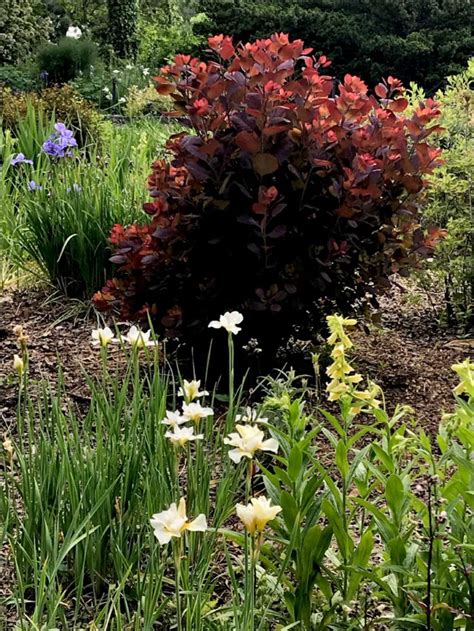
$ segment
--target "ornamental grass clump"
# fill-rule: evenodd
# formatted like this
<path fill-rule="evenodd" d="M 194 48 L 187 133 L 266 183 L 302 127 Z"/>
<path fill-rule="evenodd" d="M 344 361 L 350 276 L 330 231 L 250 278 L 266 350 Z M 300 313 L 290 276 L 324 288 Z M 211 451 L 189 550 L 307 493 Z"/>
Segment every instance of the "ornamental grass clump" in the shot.
<path fill-rule="evenodd" d="M 377 85 L 373 94 L 362 80 L 348 74 L 339 82 L 326 73 L 330 63 L 324 56 L 316 58 L 300 39 L 292 41 L 284 34 L 274 34 L 270 38 L 238 45 L 222 35 L 209 38 L 210 55 L 207 61 L 180 54 L 155 79 L 158 92 L 174 99 L 176 113 L 186 117 L 191 129 L 170 137 L 166 145 L 171 157 L 154 161 L 148 183 L 151 200 L 143 205 L 151 220 L 127 226 L 115 225 L 110 235 L 115 275 L 94 297 L 95 305 L 104 310 L 116 309 L 126 318 L 152 318 L 158 330 L 165 335 L 208 344 L 203 334 L 211 315 L 235 307 L 246 316 L 246 335 L 256 339 L 269 355 L 298 328 L 299 339 L 308 339 L 321 328 L 325 314 L 377 303 L 377 295 L 389 286 L 392 273 L 407 274 L 420 257 L 431 251 L 437 232 L 422 229 L 418 199 L 425 186 L 424 177 L 438 164 L 440 152 L 429 140 L 437 129 L 438 103 L 427 98 L 409 113 L 402 83 L 391 76 Z"/>

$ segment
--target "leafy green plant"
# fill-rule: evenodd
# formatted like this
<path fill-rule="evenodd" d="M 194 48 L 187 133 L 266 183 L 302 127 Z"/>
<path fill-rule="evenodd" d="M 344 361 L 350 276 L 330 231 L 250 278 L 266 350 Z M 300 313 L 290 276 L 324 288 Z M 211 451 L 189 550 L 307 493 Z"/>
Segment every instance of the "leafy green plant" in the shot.
<path fill-rule="evenodd" d="M 15 91 L 28 92 L 40 88 L 40 78 L 36 66 L 28 65 L 4 65 L 0 67 L 0 85 L 2 88 L 9 87 Z"/>
<path fill-rule="evenodd" d="M 335 75 L 356 74 L 373 86 L 379 81 L 379 77 L 393 75 L 399 77 L 407 86 L 410 81 L 416 81 L 432 94 L 444 85 L 446 76 L 461 72 L 469 57 L 474 54 L 472 35 L 472 4 L 463 0 L 427 0 L 428 4 L 415 0 L 403 0 L 395 6 L 390 0 L 339 0 L 335 2 L 324 0 L 239 0 L 197 0 L 195 11 L 205 12 L 207 20 L 197 32 L 207 35 L 212 32 L 232 34 L 237 42 L 266 38 L 273 32 L 288 32 L 291 38 L 300 38 L 319 53 L 324 52 L 333 60 Z"/>
<path fill-rule="evenodd" d="M 89 72 L 90 66 L 94 64 L 98 55 L 96 45 L 91 41 L 69 37 L 64 37 L 56 44 L 46 44 L 39 49 L 37 57 L 37 62 L 41 73 L 46 73 L 47 79 L 49 85 L 60 84 L 64 84 L 75 78 L 79 72 L 85 73 Z"/>
<path fill-rule="evenodd" d="M 203 14 L 193 16 L 189 19 L 184 18 L 179 11 L 171 14 L 160 12 L 155 12 L 151 15 L 145 15 L 140 19 L 139 26 L 140 37 L 138 53 L 138 60 L 143 64 L 156 72 L 163 63 L 173 58 L 177 52 L 192 53 L 203 47 L 206 42 L 205 38 L 194 33 L 195 28 L 199 25 L 203 26 L 206 22 Z"/>
<path fill-rule="evenodd" d="M 139 11 L 138 4 L 138 0 L 107 0 L 107 4 L 109 23 L 109 41 L 117 57 L 124 59 L 135 59 L 137 48 L 137 24 Z"/>
<path fill-rule="evenodd" d="M 437 98 L 442 105 L 441 123 L 443 130 L 440 135 L 440 141 L 444 148 L 443 162 L 429 178 L 429 186 L 426 193 L 426 216 L 448 231 L 446 235 L 437 246 L 435 259 L 428 268 L 434 275 L 434 284 L 424 275 L 423 280 L 428 286 L 428 291 L 434 291 L 437 284 L 442 283 L 444 292 L 445 319 L 449 325 L 456 326 L 462 330 L 468 330 L 474 327 L 473 299 L 474 293 L 474 217 L 473 204 L 474 180 L 474 135 L 472 122 L 474 114 L 474 59 L 471 59 L 466 70 L 459 75 L 448 77 L 446 90 L 437 93 Z M 412 101 L 416 101 L 420 95 L 417 87 L 412 85 Z"/>
<path fill-rule="evenodd" d="M 0 93 L 0 116 L 2 127 L 9 129 L 17 136 L 23 135 L 21 129 L 36 125 L 41 125 L 40 121 L 55 119 L 65 123 L 72 128 L 81 147 L 92 143 L 98 145 L 104 140 L 110 127 L 99 112 L 76 92 L 70 85 L 55 87 L 43 90 L 39 93 L 13 93 L 11 89 L 5 87 Z M 42 141 L 38 143 L 35 139 L 36 152 L 40 150 Z M 36 118 L 37 124 L 32 120 Z"/>

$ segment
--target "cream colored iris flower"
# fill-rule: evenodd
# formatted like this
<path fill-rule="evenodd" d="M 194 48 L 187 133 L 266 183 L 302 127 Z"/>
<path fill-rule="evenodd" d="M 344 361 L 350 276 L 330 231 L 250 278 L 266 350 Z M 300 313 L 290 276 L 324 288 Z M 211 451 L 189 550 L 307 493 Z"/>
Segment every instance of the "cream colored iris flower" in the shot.
<path fill-rule="evenodd" d="M 164 545 L 170 542 L 173 537 L 180 538 L 184 532 L 188 531 L 195 532 L 204 532 L 207 528 L 207 523 L 205 515 L 201 513 L 195 520 L 189 521 L 186 512 L 186 503 L 184 498 L 181 498 L 178 505 L 172 503 L 169 509 L 153 515 L 150 521 L 154 534 L 158 540 L 160 545 Z"/>
<path fill-rule="evenodd" d="M 268 522 L 273 520 L 282 509 L 279 505 L 271 506 L 271 500 L 265 497 L 260 497 L 258 498 L 252 498 L 250 503 L 248 505 L 238 504 L 236 506 L 236 511 L 237 515 L 244 525 L 246 529 L 250 534 L 254 534 L 256 532 L 262 532 L 266 526 Z"/>
<path fill-rule="evenodd" d="M 184 397 L 186 402 L 190 402 L 200 397 L 209 395 L 209 392 L 206 390 L 200 390 L 200 380 L 191 380 L 193 381 L 183 380 L 183 386 L 179 388 L 178 392 L 178 396 Z"/>
<path fill-rule="evenodd" d="M 173 428 L 174 427 L 182 424 L 188 421 L 177 411 L 166 411 L 166 416 L 161 422 L 161 424 L 169 426 Z"/>
<path fill-rule="evenodd" d="M 112 331 L 108 326 L 104 328 L 98 328 L 92 331 L 91 335 L 92 339 L 92 345 L 97 346 L 106 347 L 110 343 L 115 341 L 114 333 Z"/>
<path fill-rule="evenodd" d="M 203 434 L 194 434 L 194 427 L 187 427 L 189 426 L 180 427 L 175 425 L 172 432 L 168 430 L 165 434 L 166 439 L 167 438 L 175 445 L 183 446 L 189 442 L 189 441 L 202 440 L 204 436 Z"/>
<path fill-rule="evenodd" d="M 236 334 L 242 329 L 236 325 L 240 324 L 243 320 L 243 315 L 236 311 L 232 312 L 226 312 L 220 316 L 219 320 L 215 320 L 210 322 L 208 326 L 216 329 L 223 328 L 229 332 L 229 333 Z"/>
<path fill-rule="evenodd" d="M 158 342 L 150 339 L 151 333 L 151 329 L 145 332 L 140 330 L 137 326 L 133 325 L 130 329 L 126 336 L 121 336 L 121 341 L 129 344 L 133 348 L 138 349 L 146 347 L 156 346 Z"/>
<path fill-rule="evenodd" d="M 213 415 L 214 413 L 213 409 L 208 407 L 204 407 L 198 402 L 193 402 L 188 404 L 184 403 L 182 407 L 182 415 L 186 421 L 191 421 L 197 423 L 202 419 Z"/>
<path fill-rule="evenodd" d="M 229 451 L 229 456 L 234 463 L 239 463 L 244 456 L 249 459 L 253 458 L 256 451 L 267 451 L 277 453 L 279 445 L 277 441 L 273 438 L 264 440 L 264 432 L 256 426 L 248 425 L 244 425 L 236 424 L 237 433 L 232 433 L 224 439 L 224 443 L 236 448 Z"/>

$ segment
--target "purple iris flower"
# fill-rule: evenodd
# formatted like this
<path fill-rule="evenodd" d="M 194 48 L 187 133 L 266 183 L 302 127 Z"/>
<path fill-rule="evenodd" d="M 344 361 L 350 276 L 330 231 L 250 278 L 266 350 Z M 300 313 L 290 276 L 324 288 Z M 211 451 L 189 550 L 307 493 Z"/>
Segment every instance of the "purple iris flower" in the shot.
<path fill-rule="evenodd" d="M 43 187 L 35 182 L 34 180 L 31 180 L 28 185 L 29 190 L 32 191 L 41 191 Z"/>
<path fill-rule="evenodd" d="M 60 158 L 73 155 L 71 149 L 77 146 L 77 141 L 74 139 L 72 130 L 67 129 L 64 123 L 55 123 L 55 131 L 43 144 L 43 151 L 52 157 L 56 157 Z"/>
<path fill-rule="evenodd" d="M 76 183 L 73 183 L 72 189 L 71 187 L 66 188 L 68 194 L 69 193 L 72 191 L 79 193 L 82 191 L 82 187 Z"/>
<path fill-rule="evenodd" d="M 25 155 L 23 153 L 19 153 L 15 155 L 14 155 L 11 160 L 11 165 L 15 166 L 19 164 L 28 164 L 33 165 L 33 161 L 29 159 L 26 159 Z"/>
<path fill-rule="evenodd" d="M 67 129 L 64 123 L 56 123 L 54 127 L 55 127 L 55 130 L 59 133 L 62 138 L 73 138 L 73 133 L 71 130 Z"/>

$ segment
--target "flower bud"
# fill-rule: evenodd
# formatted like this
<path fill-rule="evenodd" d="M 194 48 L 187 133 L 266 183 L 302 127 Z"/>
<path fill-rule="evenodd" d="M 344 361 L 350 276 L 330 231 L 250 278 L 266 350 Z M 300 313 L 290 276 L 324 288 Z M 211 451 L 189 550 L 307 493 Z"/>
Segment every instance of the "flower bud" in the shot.
<path fill-rule="evenodd" d="M 18 355 L 16 353 L 14 356 L 13 362 L 13 366 L 14 368 L 17 372 L 20 378 L 24 373 L 25 367 L 23 359 Z"/>

